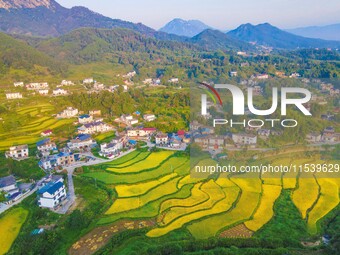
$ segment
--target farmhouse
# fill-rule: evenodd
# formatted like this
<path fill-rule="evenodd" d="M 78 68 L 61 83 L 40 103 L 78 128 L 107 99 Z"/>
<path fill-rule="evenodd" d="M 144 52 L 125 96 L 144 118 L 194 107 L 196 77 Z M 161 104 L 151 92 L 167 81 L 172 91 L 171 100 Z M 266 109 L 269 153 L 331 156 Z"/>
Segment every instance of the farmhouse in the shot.
<path fill-rule="evenodd" d="M 91 134 L 107 132 L 113 130 L 113 127 L 103 122 L 97 121 L 99 122 L 93 122 L 85 124 L 82 126 L 78 128 L 78 133 L 81 134 Z"/>
<path fill-rule="evenodd" d="M 178 83 L 179 81 L 179 79 L 177 78 L 172 78 L 167 81 L 170 83 Z"/>
<path fill-rule="evenodd" d="M 24 85 L 24 83 L 22 82 L 14 82 L 14 87 L 23 87 Z"/>
<path fill-rule="evenodd" d="M 60 88 L 56 88 L 58 89 L 53 90 L 52 94 L 55 96 L 68 95 L 68 91 L 65 90 Z"/>
<path fill-rule="evenodd" d="M 167 134 L 161 132 L 159 133 L 155 136 L 155 139 L 156 145 L 164 145 L 168 144 L 169 140 L 169 138 Z"/>
<path fill-rule="evenodd" d="M 143 117 L 144 120 L 148 122 L 150 122 L 156 120 L 156 116 L 153 114 L 145 114 Z"/>
<path fill-rule="evenodd" d="M 5 156 L 7 157 L 5 158 L 9 158 L 18 159 L 16 160 L 24 159 L 28 158 L 29 154 L 29 150 L 28 145 L 18 145 L 20 146 L 16 146 L 10 147 L 10 150 L 6 152 Z"/>
<path fill-rule="evenodd" d="M 70 118 L 75 117 L 77 116 L 79 112 L 78 109 L 76 109 L 72 107 L 69 107 L 62 112 L 57 115 L 57 118 Z"/>
<path fill-rule="evenodd" d="M 269 137 L 271 133 L 271 130 L 269 129 L 259 129 L 257 132 L 259 136 L 265 137 Z"/>
<path fill-rule="evenodd" d="M 157 132 L 157 129 L 155 128 L 138 128 L 134 129 L 131 129 L 127 131 L 127 136 L 130 137 L 138 138 L 139 137 L 149 137 L 153 134 Z"/>
<path fill-rule="evenodd" d="M 75 84 L 71 81 L 66 80 L 62 80 L 61 85 L 64 86 L 71 86 Z"/>
<path fill-rule="evenodd" d="M 101 116 L 101 110 L 91 110 L 90 112 L 89 110 L 89 115 L 94 116 Z"/>
<path fill-rule="evenodd" d="M 6 96 L 7 99 L 22 99 L 23 97 L 21 93 L 7 93 Z"/>
<path fill-rule="evenodd" d="M 17 188 L 17 183 L 13 175 L 11 175 L 6 177 L 0 178 L 0 192 L 4 192 L 8 194 L 13 194 L 19 191 L 18 186 Z"/>
<path fill-rule="evenodd" d="M 38 192 L 38 203 L 39 207 L 45 208 L 54 209 L 60 205 L 66 198 L 67 197 L 66 193 L 66 189 L 62 177 L 60 180 L 56 181 L 52 181 L 48 183 L 44 186 L 39 189 Z"/>
<path fill-rule="evenodd" d="M 117 137 L 113 139 L 110 143 L 107 143 L 101 144 L 101 151 L 98 153 L 102 156 L 110 158 L 116 154 L 118 154 L 125 146 L 127 142 L 126 136 L 120 136 L 122 137 Z"/>
<path fill-rule="evenodd" d="M 76 137 L 76 138 L 71 140 L 66 146 L 72 150 L 77 150 L 87 148 L 92 148 L 96 146 L 97 144 L 95 140 L 93 140 L 91 136 L 87 134 L 81 134 Z"/>
<path fill-rule="evenodd" d="M 269 78 L 269 75 L 267 74 L 258 74 L 260 75 L 256 75 L 256 79 L 262 79 L 260 80 L 267 79 Z"/>
<path fill-rule="evenodd" d="M 222 136 L 205 135 L 202 135 L 195 137 L 194 141 L 204 150 L 220 150 L 224 148 L 225 146 L 225 138 Z"/>
<path fill-rule="evenodd" d="M 43 89 L 45 90 L 40 90 L 37 92 L 41 95 L 48 95 L 49 91 L 48 89 Z"/>
<path fill-rule="evenodd" d="M 78 120 L 79 124 L 85 124 L 93 122 L 93 117 L 94 116 L 90 115 L 84 114 L 86 115 L 82 115 L 78 117 Z"/>
<path fill-rule="evenodd" d="M 48 138 L 46 139 L 45 139 L 41 141 L 40 141 L 36 144 L 37 146 L 38 151 L 41 152 L 47 152 L 55 150 L 57 150 L 57 147 L 55 143 L 50 140 L 52 139 Z"/>
<path fill-rule="evenodd" d="M 306 139 L 308 142 L 315 143 L 320 142 L 322 137 L 320 133 L 316 132 L 311 132 L 313 133 L 310 133 L 306 135 Z"/>
<path fill-rule="evenodd" d="M 52 130 L 46 130 L 42 132 L 41 135 L 41 136 L 45 137 L 50 136 L 54 133 L 53 132 Z"/>
<path fill-rule="evenodd" d="M 94 83 L 94 79 L 92 78 L 87 78 L 83 80 L 83 84 L 90 84 Z"/>
<path fill-rule="evenodd" d="M 30 83 L 26 85 L 27 90 L 38 90 L 45 89 L 49 88 L 49 86 L 47 82 L 42 82 L 44 83 Z"/>
<path fill-rule="evenodd" d="M 61 166 L 65 166 L 74 164 L 76 162 L 76 158 L 74 154 L 72 153 L 58 153 L 60 154 L 51 155 L 44 157 L 39 161 L 39 166 L 45 170 L 50 170 L 56 167 Z"/>
<path fill-rule="evenodd" d="M 230 71 L 229 73 L 230 77 L 237 77 L 238 73 L 237 71 Z"/>
<path fill-rule="evenodd" d="M 244 133 L 240 133 L 238 134 L 232 134 L 232 139 L 236 145 L 256 145 L 257 143 L 257 136 L 252 134 Z"/>

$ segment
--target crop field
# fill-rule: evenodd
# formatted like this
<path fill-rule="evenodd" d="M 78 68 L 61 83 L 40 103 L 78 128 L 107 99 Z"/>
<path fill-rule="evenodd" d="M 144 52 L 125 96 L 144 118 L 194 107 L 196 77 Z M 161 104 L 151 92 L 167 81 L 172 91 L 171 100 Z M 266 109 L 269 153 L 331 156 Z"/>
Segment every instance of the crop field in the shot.
<path fill-rule="evenodd" d="M 281 186 L 269 185 L 263 185 L 262 188 L 263 189 L 260 204 L 251 220 L 245 222 L 245 226 L 250 230 L 254 231 L 255 232 L 261 228 L 264 225 L 272 218 L 274 214 L 273 207 L 276 200 L 279 196 L 281 192 Z"/>
<path fill-rule="evenodd" d="M 93 178 L 106 184 L 131 184 L 149 181 L 174 172 L 179 175 L 183 175 L 183 169 L 188 169 L 190 163 L 188 159 L 183 157 L 173 157 L 161 164 L 160 166 L 149 171 L 144 171 L 140 173 L 122 174 L 116 174 L 109 171 L 105 171 L 101 170 L 83 174 L 83 176 Z M 124 160 L 125 157 L 119 158 Z M 129 153 L 126 157 L 130 155 Z M 115 161 L 111 162 L 114 163 Z"/>
<path fill-rule="evenodd" d="M 320 196 L 317 201 L 315 205 L 309 213 L 308 216 L 308 229 L 311 234 L 316 234 L 317 232 L 317 222 L 339 204 L 339 189 L 338 185 L 334 179 L 327 179 L 319 178 L 318 182 L 321 188 L 320 192 Z"/>
<path fill-rule="evenodd" d="M 26 220 L 26 219 L 28 215 L 28 211 L 23 209 L 24 208 L 17 208 L 7 212 L 1 219 L 0 217 L 0 254 L 6 254 L 10 248 L 17 237 L 21 228 L 21 227 Z"/>
<path fill-rule="evenodd" d="M 166 151 L 162 151 L 160 152 L 152 153 L 146 157 L 136 160 L 141 155 L 139 155 L 134 159 L 132 161 L 131 165 L 129 161 L 123 164 L 119 165 L 119 167 L 110 167 L 106 170 L 121 174 L 128 173 L 135 173 L 142 172 L 148 169 L 151 169 L 157 167 L 164 161 L 174 154 L 174 152 Z"/>
<path fill-rule="evenodd" d="M 28 120 L 20 124 L 14 129 L 0 133 L 0 150 L 7 150 L 9 146 L 24 144 L 34 144 L 41 139 L 41 132 L 50 129 L 54 130 L 60 128 L 73 122 L 74 121 L 69 119 L 61 120 L 57 120 L 51 116 L 53 112 L 54 108 L 52 105 L 46 104 L 40 104 L 42 105 L 30 106 L 17 109 L 18 116 L 30 115 L 28 119 L 23 117 L 23 119 Z"/>
<path fill-rule="evenodd" d="M 137 150 L 108 164 L 90 167 L 83 175 L 89 178 L 95 178 L 100 181 L 115 188 L 116 196 L 111 206 L 97 224 L 102 225 L 111 224 L 120 220 L 137 219 L 154 219 L 156 224 L 146 235 L 150 237 L 161 237 L 177 229 L 186 228 L 196 239 L 204 239 L 216 236 L 250 237 L 254 233 L 266 225 L 275 216 L 274 205 L 284 188 L 291 190 L 291 198 L 294 203 L 301 213 L 301 217 L 307 222 L 310 233 L 315 233 L 317 222 L 335 207 L 339 202 L 338 184 L 337 180 L 323 179 L 312 176 L 301 176 L 296 173 L 288 175 L 267 175 L 264 179 L 261 175 L 247 174 L 222 174 L 217 178 L 207 178 L 204 173 L 200 178 L 193 178 L 190 174 L 190 161 L 188 157 L 167 151 L 149 153 Z M 274 158 L 269 162 L 274 165 L 301 164 L 311 162 L 312 158 L 291 159 L 287 158 Z M 216 163 L 209 158 L 196 163 L 202 165 L 207 165 Z"/>
<path fill-rule="evenodd" d="M 316 179 L 311 176 L 304 176 L 299 178 L 298 183 L 298 188 L 294 191 L 292 195 L 292 199 L 295 205 L 299 210 L 301 214 L 303 219 L 305 219 L 307 215 L 307 212 L 313 205 L 317 200 L 319 195 L 319 186 L 316 180 Z"/>

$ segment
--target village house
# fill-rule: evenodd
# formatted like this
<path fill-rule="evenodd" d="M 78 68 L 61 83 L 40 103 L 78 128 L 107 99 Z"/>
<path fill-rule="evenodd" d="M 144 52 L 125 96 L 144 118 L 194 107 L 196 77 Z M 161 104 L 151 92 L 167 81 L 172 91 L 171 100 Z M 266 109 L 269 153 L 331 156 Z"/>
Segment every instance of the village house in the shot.
<path fill-rule="evenodd" d="M 260 79 L 261 80 L 270 78 L 269 77 L 269 75 L 267 74 L 259 74 L 255 76 L 256 79 Z"/>
<path fill-rule="evenodd" d="M 29 157 L 29 150 L 28 145 L 18 145 L 20 146 L 16 146 L 10 147 L 9 152 L 8 150 L 5 154 L 6 158 L 12 158 L 17 160 L 26 159 Z"/>
<path fill-rule="evenodd" d="M 242 56 L 247 56 L 247 53 L 245 52 L 239 51 L 238 50 L 237 55 Z"/>
<path fill-rule="evenodd" d="M 47 89 L 43 89 L 45 90 L 40 90 L 37 92 L 41 95 L 48 95 L 49 94 L 49 90 Z"/>
<path fill-rule="evenodd" d="M 306 140 L 311 143 L 317 143 L 321 141 L 322 137 L 323 136 L 319 133 L 317 132 L 313 132 L 306 135 Z"/>
<path fill-rule="evenodd" d="M 47 89 L 49 88 L 49 84 L 46 82 L 42 82 L 44 83 L 30 83 L 26 85 L 26 89 L 29 90 L 38 90 Z"/>
<path fill-rule="evenodd" d="M 153 114 L 145 114 L 144 116 L 143 114 L 143 119 L 148 122 L 150 122 L 156 120 L 156 116 Z"/>
<path fill-rule="evenodd" d="M 78 118 L 79 125 L 80 124 L 85 124 L 93 122 L 93 116 L 91 115 L 83 114 L 85 115 L 80 115 Z"/>
<path fill-rule="evenodd" d="M 322 134 L 322 138 L 321 138 L 323 142 L 328 143 L 335 143 L 340 142 L 340 133 L 336 133 L 334 128 L 332 127 L 328 127 L 326 128 L 325 128 Z"/>
<path fill-rule="evenodd" d="M 135 71 L 131 71 L 133 72 L 130 72 L 125 75 L 123 75 L 123 78 L 133 78 L 137 73 Z"/>
<path fill-rule="evenodd" d="M 51 170 L 57 167 L 62 166 L 68 166 L 73 164 L 76 162 L 76 158 L 74 154 L 73 153 L 69 153 L 61 152 L 61 153 L 53 155 L 46 156 L 42 158 L 39 162 L 39 166 L 45 170 Z"/>
<path fill-rule="evenodd" d="M 14 87 L 23 87 L 24 85 L 24 83 L 22 82 L 14 82 Z"/>
<path fill-rule="evenodd" d="M 64 86 L 71 86 L 75 84 L 71 81 L 67 80 L 62 80 L 61 85 Z"/>
<path fill-rule="evenodd" d="M 288 77 L 291 78 L 298 78 L 302 76 L 298 73 L 295 72 L 293 73 Z"/>
<path fill-rule="evenodd" d="M 256 145 L 257 143 L 257 135 L 245 133 L 240 133 L 236 134 L 232 134 L 232 139 L 236 145 Z"/>
<path fill-rule="evenodd" d="M 76 137 L 76 138 L 71 140 L 67 145 L 68 148 L 72 150 L 76 150 L 88 148 L 92 148 L 96 146 L 97 144 L 95 140 L 93 140 L 91 136 L 87 134 L 81 134 Z"/>
<path fill-rule="evenodd" d="M 89 110 L 89 115 L 94 116 L 101 116 L 101 110 L 91 110 L 90 112 Z"/>
<path fill-rule="evenodd" d="M 94 90 L 100 91 L 105 89 L 105 85 L 102 83 L 98 83 L 96 82 L 93 87 Z"/>
<path fill-rule="evenodd" d="M 148 78 L 144 80 L 143 83 L 144 84 L 152 84 L 153 80 L 152 78 Z"/>
<path fill-rule="evenodd" d="M 230 71 L 229 73 L 230 77 L 237 77 L 238 76 L 238 72 L 236 71 Z"/>
<path fill-rule="evenodd" d="M 120 153 L 120 152 L 126 145 L 127 141 L 127 137 L 125 136 L 119 136 L 112 139 L 110 143 L 107 143 L 101 144 L 101 151 L 100 149 L 99 155 L 104 157 L 111 158 L 115 157 L 116 155 Z"/>
<path fill-rule="evenodd" d="M 82 126 L 78 128 L 78 133 L 81 134 L 91 134 L 108 132 L 114 129 L 113 128 L 113 127 L 105 123 L 100 121 L 95 121 L 97 122 L 93 122 L 85 124 Z"/>
<path fill-rule="evenodd" d="M 55 96 L 57 96 L 68 95 L 68 91 L 65 90 L 60 88 L 56 88 L 58 89 L 53 90 L 52 94 Z"/>
<path fill-rule="evenodd" d="M 259 136 L 264 137 L 269 137 L 271 133 L 271 130 L 269 129 L 259 129 L 257 132 Z"/>
<path fill-rule="evenodd" d="M 15 177 L 12 175 L 8 176 L 5 177 L 1 178 L 0 179 L 0 192 L 3 192 L 7 194 L 5 195 L 11 195 L 16 193 L 19 192 L 19 191 Z"/>
<path fill-rule="evenodd" d="M 94 83 L 94 79 L 92 78 L 87 78 L 83 80 L 83 84 L 90 84 Z"/>
<path fill-rule="evenodd" d="M 129 126 L 133 125 L 138 124 L 139 121 L 136 119 L 131 115 L 123 115 L 120 117 L 120 121 L 124 123 Z"/>
<path fill-rule="evenodd" d="M 149 137 L 157 132 L 157 129 L 155 128 L 134 128 L 136 129 L 131 129 L 127 130 L 127 135 L 128 137 L 137 138 L 141 138 L 139 137 L 145 138 Z"/>
<path fill-rule="evenodd" d="M 79 112 L 78 109 L 76 109 L 72 107 L 69 107 L 62 112 L 57 115 L 57 118 L 70 118 L 75 117 L 77 116 Z"/>
<path fill-rule="evenodd" d="M 10 100 L 15 99 L 22 99 L 23 97 L 21 93 L 7 93 L 6 96 L 6 98 Z"/>
<path fill-rule="evenodd" d="M 164 145 L 168 144 L 169 140 L 169 138 L 167 134 L 161 132 L 159 133 L 155 136 L 155 141 L 156 145 Z"/>
<path fill-rule="evenodd" d="M 60 179 L 56 181 L 52 181 L 48 183 L 39 189 L 37 193 L 38 193 L 38 206 L 42 208 L 55 209 L 67 198 L 66 189 L 65 184 L 64 186 L 63 178 L 60 178 Z"/>
<path fill-rule="evenodd" d="M 334 114 L 326 113 L 328 114 L 323 114 L 321 115 L 321 119 L 329 121 L 335 121 L 335 115 Z"/>
<path fill-rule="evenodd" d="M 178 83 L 179 81 L 179 79 L 177 78 L 172 78 L 167 81 L 170 83 Z"/>
<path fill-rule="evenodd" d="M 41 136 L 45 137 L 50 136 L 54 133 L 53 132 L 52 130 L 46 130 L 42 132 L 41 135 Z"/>
<path fill-rule="evenodd" d="M 50 140 L 52 139 L 48 138 L 46 139 L 45 139 L 41 141 L 37 142 L 37 148 L 39 152 L 48 152 L 52 151 L 57 150 L 57 147 L 55 143 Z"/>
<path fill-rule="evenodd" d="M 220 150 L 224 149 L 225 145 L 225 137 L 221 136 L 207 135 L 199 135 L 194 138 L 194 142 L 199 145 L 202 149 L 203 150 Z"/>

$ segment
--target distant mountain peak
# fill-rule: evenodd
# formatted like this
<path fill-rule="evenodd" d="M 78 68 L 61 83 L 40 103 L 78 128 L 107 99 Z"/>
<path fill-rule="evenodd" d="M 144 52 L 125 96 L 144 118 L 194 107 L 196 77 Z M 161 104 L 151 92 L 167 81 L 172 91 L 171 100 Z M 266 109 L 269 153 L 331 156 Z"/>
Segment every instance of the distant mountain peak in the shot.
<path fill-rule="evenodd" d="M 200 33 L 205 30 L 211 28 L 199 20 L 184 20 L 179 18 L 175 18 L 164 26 L 164 27 L 159 30 L 159 31 L 168 33 L 169 34 L 173 34 L 177 35 L 182 36 L 192 37 Z"/>
<path fill-rule="evenodd" d="M 5 9 L 13 9 L 28 8 L 30 9 L 40 7 L 45 7 L 49 9 L 53 8 L 55 6 L 56 2 L 52 0 L 0 0 L 0 8 Z"/>
<path fill-rule="evenodd" d="M 250 42 L 255 42 L 259 45 L 267 46 L 275 48 L 291 49 L 302 48 L 339 48 L 339 42 L 327 41 L 315 39 L 307 38 L 295 35 L 282 30 L 268 23 L 254 25 L 247 23 L 240 26 L 234 30 L 228 32 L 228 35 L 243 41 Z"/>

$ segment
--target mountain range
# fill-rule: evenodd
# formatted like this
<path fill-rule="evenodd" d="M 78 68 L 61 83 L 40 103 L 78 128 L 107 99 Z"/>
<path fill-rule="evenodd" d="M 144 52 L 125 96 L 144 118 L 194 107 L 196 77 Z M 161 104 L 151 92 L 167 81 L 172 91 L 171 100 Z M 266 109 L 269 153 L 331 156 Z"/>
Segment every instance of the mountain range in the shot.
<path fill-rule="evenodd" d="M 159 31 L 168 33 L 169 34 L 173 34 L 181 36 L 192 37 L 197 35 L 207 29 L 211 29 L 212 28 L 198 20 L 189 20 L 187 21 L 182 19 L 176 18 L 171 21 L 164 26 Z"/>
<path fill-rule="evenodd" d="M 327 40 L 335 40 L 340 41 L 340 23 L 336 24 L 335 24 L 324 26 L 316 26 L 302 27 L 293 29 L 285 30 L 288 32 L 298 35 L 311 38 L 317 38 Z"/>
<path fill-rule="evenodd" d="M 227 35 L 240 40 L 247 42 L 251 42 L 257 45 L 262 45 L 275 48 L 285 49 L 308 48 L 339 48 L 340 42 L 336 41 L 330 41 L 318 39 L 307 38 L 289 33 L 271 25 L 267 23 L 257 25 L 253 25 L 248 23 L 240 26 L 234 30 L 228 32 Z"/>
<path fill-rule="evenodd" d="M 143 35 L 144 40 L 151 38 L 162 41 L 175 41 L 188 44 L 205 49 L 214 50 L 218 49 L 225 50 L 252 50 L 256 48 L 249 43 L 260 45 L 281 49 L 312 48 L 340 48 L 340 42 L 307 38 L 289 33 L 267 23 L 258 25 L 245 24 L 232 31 L 225 33 L 212 29 L 200 21 L 194 20 L 185 21 L 180 19 L 176 19 L 167 24 L 159 32 L 153 29 L 140 23 L 134 23 L 117 19 L 113 19 L 94 12 L 84 7 L 65 8 L 53 0 L 0 0 L 0 31 L 13 35 L 26 41 L 33 46 L 39 43 L 40 39 L 30 39 L 29 36 L 48 37 L 59 37 L 68 34 L 72 31 L 82 28 L 92 28 L 111 29 L 120 28 L 132 30 Z M 87 41 L 83 36 L 80 40 Z"/>

